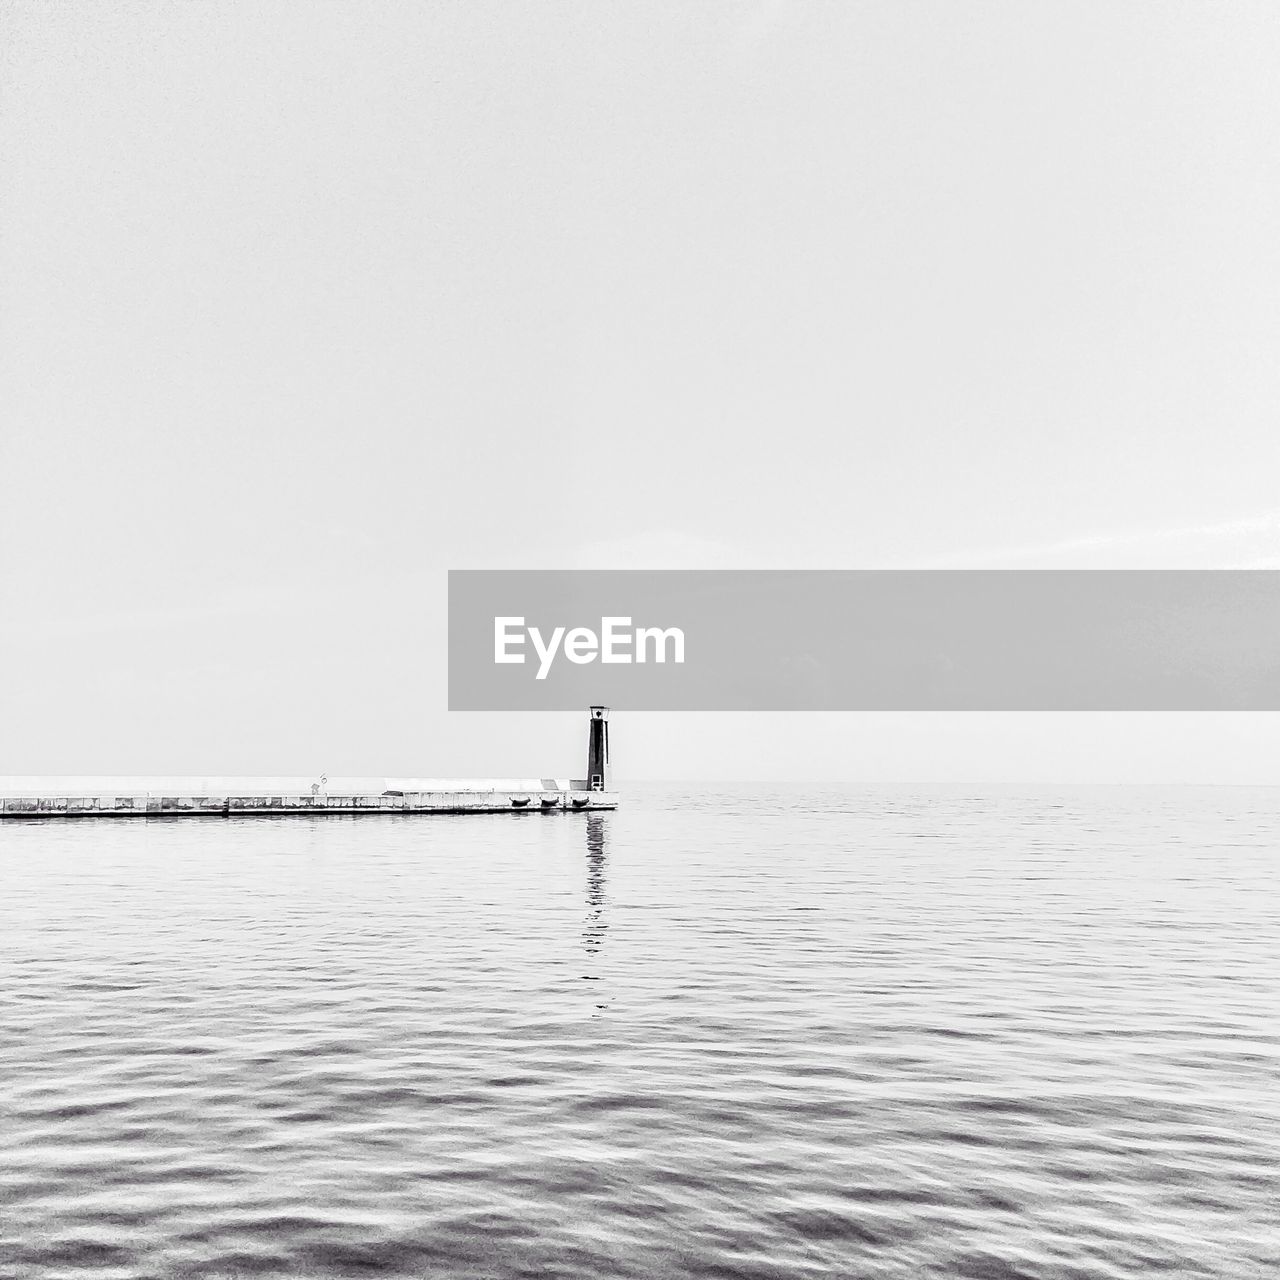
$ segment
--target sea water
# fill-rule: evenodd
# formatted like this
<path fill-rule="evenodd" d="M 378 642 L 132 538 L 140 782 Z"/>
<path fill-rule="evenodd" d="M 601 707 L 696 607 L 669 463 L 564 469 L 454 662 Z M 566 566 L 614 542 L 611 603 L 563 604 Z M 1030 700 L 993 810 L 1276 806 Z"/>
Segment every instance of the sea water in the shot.
<path fill-rule="evenodd" d="M 752 787 L 631 788 L 616 814 L 26 821 L 0 824 L 0 1277 L 584 1277 L 1276 1277 L 1280 1257 L 1280 790 L 1104 788 L 1014 793 Z"/>

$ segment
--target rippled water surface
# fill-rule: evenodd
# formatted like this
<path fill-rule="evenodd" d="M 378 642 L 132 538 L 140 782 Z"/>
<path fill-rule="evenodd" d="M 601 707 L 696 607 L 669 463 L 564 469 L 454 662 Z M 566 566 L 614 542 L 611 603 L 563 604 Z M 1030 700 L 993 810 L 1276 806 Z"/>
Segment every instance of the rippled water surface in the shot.
<path fill-rule="evenodd" d="M 1280 1275 L 1280 790 L 1106 789 L 1001 796 L 650 789 L 615 814 L 25 822 L 0 825 L 0 1272 L 2 1277 L 334 1276 L 1095 1277 Z"/>

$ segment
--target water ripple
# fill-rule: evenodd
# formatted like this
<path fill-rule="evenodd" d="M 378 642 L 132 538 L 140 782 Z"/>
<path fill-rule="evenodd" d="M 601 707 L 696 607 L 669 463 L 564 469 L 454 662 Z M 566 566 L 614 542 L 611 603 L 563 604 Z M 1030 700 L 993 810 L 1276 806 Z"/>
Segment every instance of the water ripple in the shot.
<path fill-rule="evenodd" d="M 650 790 L 613 815 L 557 815 L 508 823 L 473 818 L 13 824 L 0 827 L 0 1277 L 448 1276 L 453 1277 L 962 1277 L 1113 1280 L 1157 1274 L 1242 1280 L 1280 1275 L 1280 792 L 1242 789 L 1105 789 L 1005 796 L 798 793 Z"/>

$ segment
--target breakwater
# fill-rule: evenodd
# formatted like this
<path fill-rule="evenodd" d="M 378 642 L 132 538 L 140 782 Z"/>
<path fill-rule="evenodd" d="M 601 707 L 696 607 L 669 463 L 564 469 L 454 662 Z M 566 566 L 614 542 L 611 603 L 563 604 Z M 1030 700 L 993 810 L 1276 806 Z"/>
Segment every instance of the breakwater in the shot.
<path fill-rule="evenodd" d="M 512 785 L 442 787 L 422 790 L 343 791 L 323 794 L 298 791 L 262 791 L 248 778 L 245 786 L 214 794 L 174 789 L 164 793 L 126 787 L 95 794 L 56 794 L 52 793 L 0 794 L 0 818 L 23 819 L 93 817 L 270 816 L 293 814 L 388 814 L 542 812 L 616 809 L 617 794 L 588 789 L 585 782 L 545 780 L 535 787 Z"/>
<path fill-rule="evenodd" d="M 528 778 L 469 779 L 387 778 L 272 777 L 48 776 L 0 777 L 0 818 L 30 819 L 92 817 L 273 816 L 291 814 L 388 814 L 544 812 L 616 809 L 619 797 L 607 790 L 608 708 L 593 704 L 588 723 L 587 778 Z"/>

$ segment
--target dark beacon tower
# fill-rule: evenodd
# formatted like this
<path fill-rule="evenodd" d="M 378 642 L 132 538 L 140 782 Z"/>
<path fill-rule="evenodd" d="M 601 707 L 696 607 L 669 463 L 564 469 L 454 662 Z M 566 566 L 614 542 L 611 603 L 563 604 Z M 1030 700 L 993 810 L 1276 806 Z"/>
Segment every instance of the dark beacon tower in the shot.
<path fill-rule="evenodd" d="M 608 761 L 608 707 L 592 705 L 590 709 L 587 779 L 588 788 L 593 791 L 604 791 L 606 787 L 606 768 Z"/>

